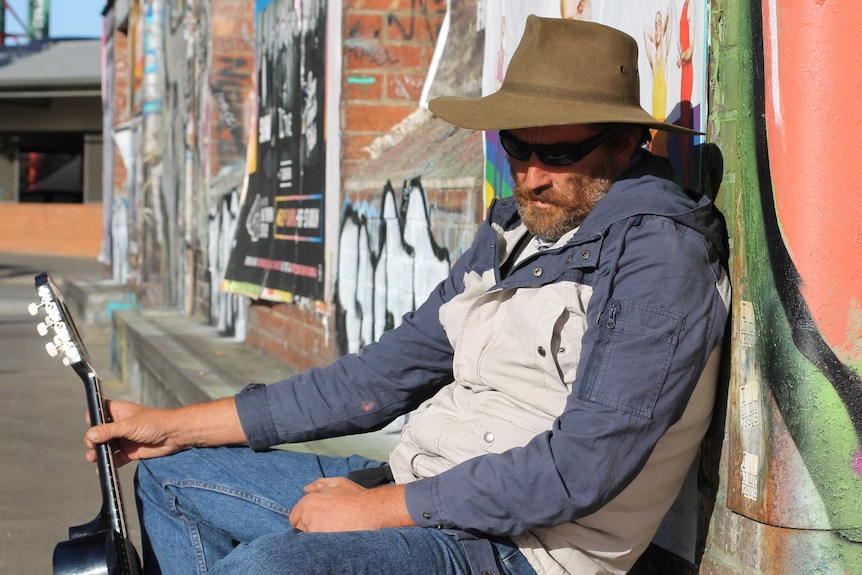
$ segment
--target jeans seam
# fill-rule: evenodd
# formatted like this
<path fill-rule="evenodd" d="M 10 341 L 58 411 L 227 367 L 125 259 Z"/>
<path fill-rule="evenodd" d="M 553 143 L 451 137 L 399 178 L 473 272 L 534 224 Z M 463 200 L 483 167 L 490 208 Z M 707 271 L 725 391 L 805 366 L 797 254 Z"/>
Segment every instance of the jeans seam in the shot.
<path fill-rule="evenodd" d="M 167 488 L 174 485 L 169 482 L 163 482 L 162 486 L 164 490 L 166 500 L 166 504 L 170 512 L 185 522 L 195 557 L 196 573 L 200 575 L 207 573 L 207 568 L 205 556 L 199 530 L 196 523 L 190 520 L 186 515 L 179 511 L 177 503 L 177 496 Z"/>
<path fill-rule="evenodd" d="M 167 479 L 162 482 L 162 487 L 167 490 L 168 487 L 185 488 L 193 488 L 222 494 L 249 502 L 284 516 L 289 516 L 290 510 L 280 504 L 269 499 L 257 496 L 244 490 L 234 488 L 223 485 L 195 480 L 183 480 Z M 181 515 L 174 504 L 171 509 L 176 515 Z"/>
<path fill-rule="evenodd" d="M 289 516 L 289 511 L 285 507 L 268 499 L 256 496 L 246 491 L 217 484 L 194 480 L 184 480 L 168 479 L 161 482 L 166 498 L 166 504 L 170 512 L 185 522 L 195 557 L 196 568 L 198 575 L 205 575 L 208 571 L 204 547 L 197 524 L 189 519 L 178 507 L 178 496 L 169 488 L 184 489 L 196 489 L 214 492 L 240 499 L 284 516 Z"/>

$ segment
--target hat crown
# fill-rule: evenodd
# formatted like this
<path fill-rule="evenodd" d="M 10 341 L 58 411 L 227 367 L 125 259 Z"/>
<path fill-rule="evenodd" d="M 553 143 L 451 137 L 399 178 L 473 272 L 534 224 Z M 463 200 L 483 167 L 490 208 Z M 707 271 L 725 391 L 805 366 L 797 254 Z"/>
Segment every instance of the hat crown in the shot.
<path fill-rule="evenodd" d="M 527 20 L 523 38 L 513 54 L 500 90 L 526 94 L 540 93 L 546 96 L 583 102 L 609 102 L 639 106 L 640 89 L 637 63 L 638 47 L 633 38 L 618 30 L 600 24 L 580 21 L 543 18 L 531 15 Z"/>
<path fill-rule="evenodd" d="M 527 19 L 524 34 L 512 57 L 502 84 L 497 92 L 478 98 L 443 96 L 432 99 L 428 107 L 433 113 L 456 126 L 481 130 L 499 130 L 574 124 L 623 123 L 693 135 L 699 132 L 656 119 L 641 107 L 638 68 L 638 47 L 634 39 L 624 32 L 593 22 L 546 18 L 530 15 Z"/>

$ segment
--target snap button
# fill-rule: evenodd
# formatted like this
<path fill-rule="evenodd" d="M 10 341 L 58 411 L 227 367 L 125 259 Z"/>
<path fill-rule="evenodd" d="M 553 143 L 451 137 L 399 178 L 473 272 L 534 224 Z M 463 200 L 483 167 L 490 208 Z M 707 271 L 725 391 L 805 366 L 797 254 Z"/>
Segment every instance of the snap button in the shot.
<path fill-rule="evenodd" d="M 560 347 L 558 351 L 559 354 L 564 354 L 566 352 L 566 348 L 564 347 Z"/>
<path fill-rule="evenodd" d="M 541 267 L 538 267 L 533 270 L 533 275 L 536 277 L 538 277 L 542 275 L 543 271 Z"/>
<path fill-rule="evenodd" d="M 432 513 L 427 511 L 423 513 L 423 517 L 427 520 L 430 520 L 432 517 Z"/>
<path fill-rule="evenodd" d="M 537 349 L 537 353 L 542 357 L 545 357 L 546 355 L 546 351 L 544 347 L 543 346 L 539 346 Z"/>
<path fill-rule="evenodd" d="M 581 254 L 581 258 L 582 260 L 586 260 L 590 258 L 591 254 L 592 253 L 588 250 L 584 250 Z"/>
<path fill-rule="evenodd" d="M 484 434 L 483 439 L 486 443 L 493 443 L 495 439 L 495 435 L 494 433 L 489 431 Z"/>
<path fill-rule="evenodd" d="M 493 575 L 493 574 L 490 570 L 486 570 L 482 572 L 482 575 Z"/>

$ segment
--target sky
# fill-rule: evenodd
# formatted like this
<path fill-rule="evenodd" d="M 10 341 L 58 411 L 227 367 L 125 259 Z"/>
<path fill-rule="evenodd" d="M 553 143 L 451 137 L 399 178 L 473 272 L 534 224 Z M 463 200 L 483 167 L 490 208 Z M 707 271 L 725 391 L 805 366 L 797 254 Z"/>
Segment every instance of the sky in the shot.
<path fill-rule="evenodd" d="M 102 21 L 101 13 L 106 3 L 105 0 L 50 0 L 50 11 L 49 34 L 52 38 L 83 37 L 100 38 Z M 5 0 L 26 26 L 29 20 L 29 0 Z M 6 33 L 23 33 L 26 37 L 26 32 L 7 10 L 6 19 Z M 14 44 L 14 40 L 8 39 L 7 44 Z"/>

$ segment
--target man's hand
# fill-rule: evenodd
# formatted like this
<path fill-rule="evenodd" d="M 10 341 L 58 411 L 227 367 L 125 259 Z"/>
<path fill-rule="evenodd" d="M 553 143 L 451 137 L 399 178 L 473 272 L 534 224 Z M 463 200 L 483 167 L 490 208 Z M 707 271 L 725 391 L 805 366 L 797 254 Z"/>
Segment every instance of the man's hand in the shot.
<path fill-rule="evenodd" d="M 89 449 L 85 457 L 92 462 L 96 461 L 95 445 L 111 441 L 115 450 L 115 463 L 119 466 L 131 461 L 163 456 L 195 446 L 212 446 L 246 442 L 232 397 L 212 402 L 173 409 L 152 408 L 125 401 L 108 401 L 106 407 L 110 415 L 111 423 L 93 427 L 86 432 L 84 443 Z"/>
<path fill-rule="evenodd" d="M 335 532 L 379 529 L 386 527 L 403 527 L 415 525 L 407 511 L 403 485 L 389 485 L 368 489 L 364 488 L 345 478 L 321 478 L 303 488 L 306 494 L 291 511 L 289 518 L 292 525 L 300 530 L 310 532 Z"/>

